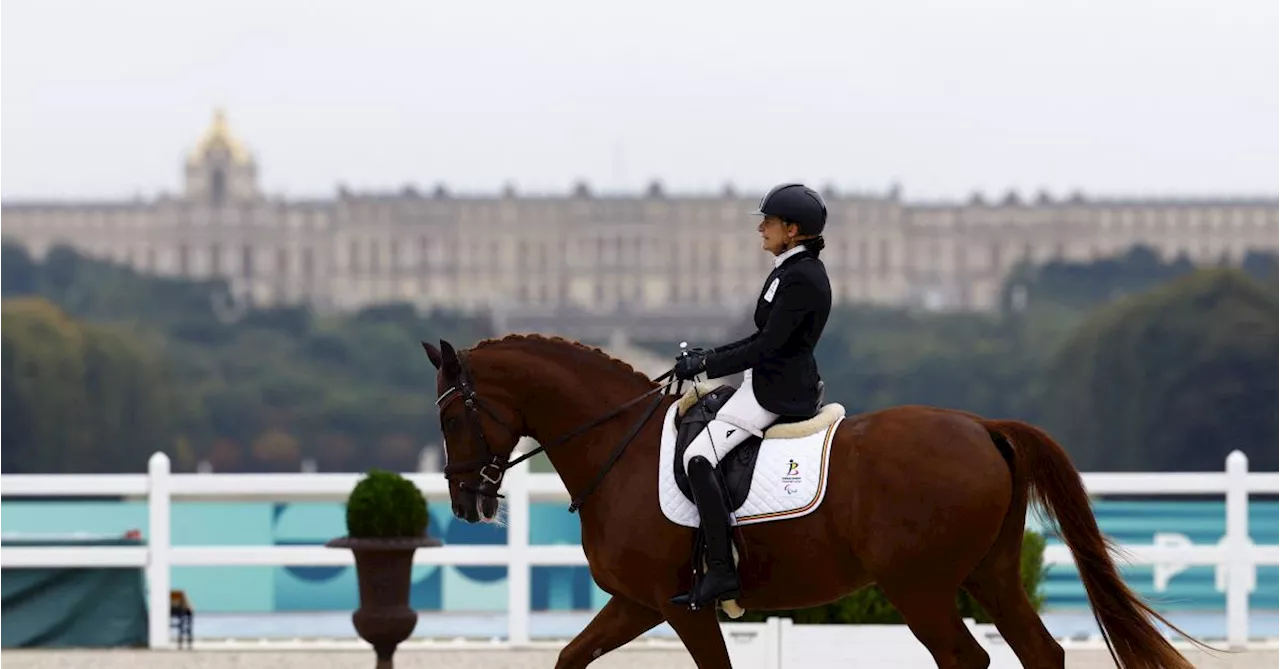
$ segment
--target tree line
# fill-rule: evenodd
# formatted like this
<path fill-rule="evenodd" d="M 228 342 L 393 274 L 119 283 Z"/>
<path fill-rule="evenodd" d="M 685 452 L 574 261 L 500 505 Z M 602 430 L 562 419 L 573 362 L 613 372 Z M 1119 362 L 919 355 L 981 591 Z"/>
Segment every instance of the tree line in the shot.
<path fill-rule="evenodd" d="M 62 248 L 52 249 L 41 262 L 34 262 L 21 247 L 5 244 L 2 261 L 4 300 L 4 471 L 94 472 L 143 471 L 149 454 L 160 449 L 173 456 L 175 468 L 190 470 L 207 460 L 216 472 L 297 471 L 306 458 L 323 471 L 362 471 L 375 466 L 402 471 L 416 469 L 423 444 L 440 442 L 434 410 L 434 371 L 422 355 L 419 340 L 425 334 L 470 342 L 489 335 L 487 319 L 442 312 L 420 315 L 407 305 L 378 306 L 345 316 L 321 316 L 301 307 L 250 309 L 233 318 L 226 311 L 231 302 L 225 283 L 148 276 Z M 134 433 L 84 428 L 80 441 L 66 442 L 61 433 L 83 420 L 92 425 L 108 424 L 126 412 Z M 145 384 L 162 402 L 131 401 L 131 384 Z M 94 362 L 98 351 L 127 351 L 109 359 L 119 364 L 109 368 Z M 47 333 L 56 323 L 71 335 L 55 339 Z"/>
<path fill-rule="evenodd" d="M 177 469 L 189 471 L 205 460 L 217 471 L 297 471 L 305 458 L 322 471 L 413 470 L 422 446 L 440 442 L 433 402 L 435 372 L 419 351 L 423 337 L 467 343 L 493 335 L 487 317 L 444 311 L 418 313 L 408 304 L 386 304 L 343 315 L 318 315 L 303 307 L 259 308 L 232 315 L 225 283 L 148 276 L 58 247 L 36 262 L 19 245 L 3 245 L 3 468 L 4 472 L 142 472 L 152 451 L 169 452 Z M 1017 268 L 1007 280 L 1005 306 L 997 313 L 935 313 L 864 306 L 839 306 L 833 312 L 817 354 L 829 401 L 839 401 L 855 412 L 908 403 L 934 404 L 1038 422 L 1064 441 L 1079 466 L 1088 470 L 1218 470 L 1229 449 L 1245 449 L 1255 468 L 1277 467 L 1277 316 L 1275 255 L 1250 254 L 1240 266 L 1198 270 L 1183 260 L 1165 262 L 1141 247 L 1114 258 L 1087 263 L 1058 262 Z M 665 355 L 675 348 L 655 345 Z"/>

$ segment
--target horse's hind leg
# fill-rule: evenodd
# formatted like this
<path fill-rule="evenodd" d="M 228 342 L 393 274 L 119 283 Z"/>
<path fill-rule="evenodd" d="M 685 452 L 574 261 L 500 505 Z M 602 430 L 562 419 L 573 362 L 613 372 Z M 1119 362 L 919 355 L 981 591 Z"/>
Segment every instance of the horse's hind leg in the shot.
<path fill-rule="evenodd" d="M 667 621 L 681 640 L 699 669 L 731 669 L 731 663 L 725 640 L 719 624 L 715 606 L 711 605 L 706 606 L 697 611 L 690 611 L 686 608 L 672 605 L 663 608 Z"/>
<path fill-rule="evenodd" d="M 1026 669 L 1062 669 L 1065 664 L 1065 652 L 1044 626 L 1043 622 L 1032 606 L 1021 580 L 1020 566 L 1027 506 L 1027 489 L 1015 486 L 1014 498 L 999 533 L 988 552 L 964 581 L 963 586 L 978 602 L 991 618 L 1001 635 Z"/>
<path fill-rule="evenodd" d="M 635 602 L 614 595 L 592 620 L 561 652 L 555 667 L 559 669 L 585 667 L 591 662 L 605 653 L 624 645 L 663 621 L 663 616 L 659 611 L 645 607 Z"/>
<path fill-rule="evenodd" d="M 1001 547 L 977 568 L 964 583 L 964 587 L 978 602 L 991 618 L 1000 633 L 1026 669 L 1063 669 L 1065 662 L 1065 652 L 1044 626 L 1041 619 L 1032 606 L 1020 578 L 1018 554 Z"/>
<path fill-rule="evenodd" d="M 928 649 L 940 669 L 986 669 L 990 664 L 990 657 L 973 636 L 960 617 L 955 600 L 955 588 L 923 587 L 918 584 L 904 584 L 881 583 L 885 595 L 902 616 L 905 622 L 919 641 Z"/>

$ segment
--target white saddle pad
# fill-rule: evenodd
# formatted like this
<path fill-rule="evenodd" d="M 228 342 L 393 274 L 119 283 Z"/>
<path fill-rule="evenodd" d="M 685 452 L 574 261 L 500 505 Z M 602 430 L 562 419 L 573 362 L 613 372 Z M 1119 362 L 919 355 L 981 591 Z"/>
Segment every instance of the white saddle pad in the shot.
<path fill-rule="evenodd" d="M 824 406 L 821 413 L 811 421 L 830 421 L 830 425 L 817 431 L 800 429 L 813 433 L 803 436 L 778 436 L 795 434 L 801 424 L 776 426 L 767 430 L 756 461 L 750 490 L 742 506 L 731 514 L 731 523 L 741 525 L 774 521 L 805 516 L 818 508 L 825 496 L 832 439 L 844 416 L 843 406 L 834 403 Z M 664 419 L 658 470 L 659 497 L 662 510 L 669 520 L 682 526 L 699 527 L 700 521 L 696 506 L 683 494 L 676 483 L 673 464 L 675 458 L 676 418 L 679 403 L 675 402 L 668 410 Z"/>

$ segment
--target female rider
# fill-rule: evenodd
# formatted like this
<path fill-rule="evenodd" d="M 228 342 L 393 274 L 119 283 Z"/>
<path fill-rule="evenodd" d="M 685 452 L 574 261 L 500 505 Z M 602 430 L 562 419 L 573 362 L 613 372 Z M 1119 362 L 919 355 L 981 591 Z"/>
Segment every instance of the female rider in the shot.
<path fill-rule="evenodd" d="M 672 603 L 700 606 L 718 599 L 737 599 L 740 585 L 731 554 L 729 512 L 724 491 L 714 466 L 750 435 L 758 436 L 780 416 L 812 416 L 820 396 L 820 378 L 813 352 L 830 313 L 832 298 L 828 274 L 818 257 L 825 244 L 822 235 L 827 217 L 827 206 L 817 192 L 801 184 L 785 184 L 774 187 L 762 198 L 757 214 L 763 217 L 757 228 L 762 237 L 762 248 L 775 256 L 773 271 L 767 276 L 753 316 L 757 331 L 746 338 L 708 351 L 694 349 L 677 358 L 675 377 L 686 381 L 702 373 L 713 379 L 743 372 L 745 380 L 704 429 L 694 437 L 684 454 L 683 463 L 707 543 L 707 571 L 690 592 L 674 597 Z"/>

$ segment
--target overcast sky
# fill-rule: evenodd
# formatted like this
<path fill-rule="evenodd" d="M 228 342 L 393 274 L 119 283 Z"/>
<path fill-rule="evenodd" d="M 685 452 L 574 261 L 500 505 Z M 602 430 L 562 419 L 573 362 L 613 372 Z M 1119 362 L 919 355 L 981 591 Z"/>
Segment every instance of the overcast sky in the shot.
<path fill-rule="evenodd" d="M 998 195 L 1007 190 L 1150 195 L 1275 195 L 1280 174 L 1280 11 L 1276 0 L 1041 0 L 1017 2 L 943 0 L 809 1 L 687 0 L 532 2 L 525 0 L 360 2 L 187 0 L 6 0 L 1 24 L 3 197 L 127 197 L 180 188 L 180 162 L 219 105 L 225 107 L 234 130 L 255 152 L 266 191 L 293 196 L 331 196 L 339 182 L 360 190 L 446 183 L 455 190 L 494 192 L 509 180 L 521 191 L 564 192 L 580 177 L 600 190 L 638 189 L 658 177 L 673 191 L 717 190 L 728 180 L 751 192 L 790 178 L 878 193 L 899 182 L 907 199 L 962 198 L 975 189 Z"/>

